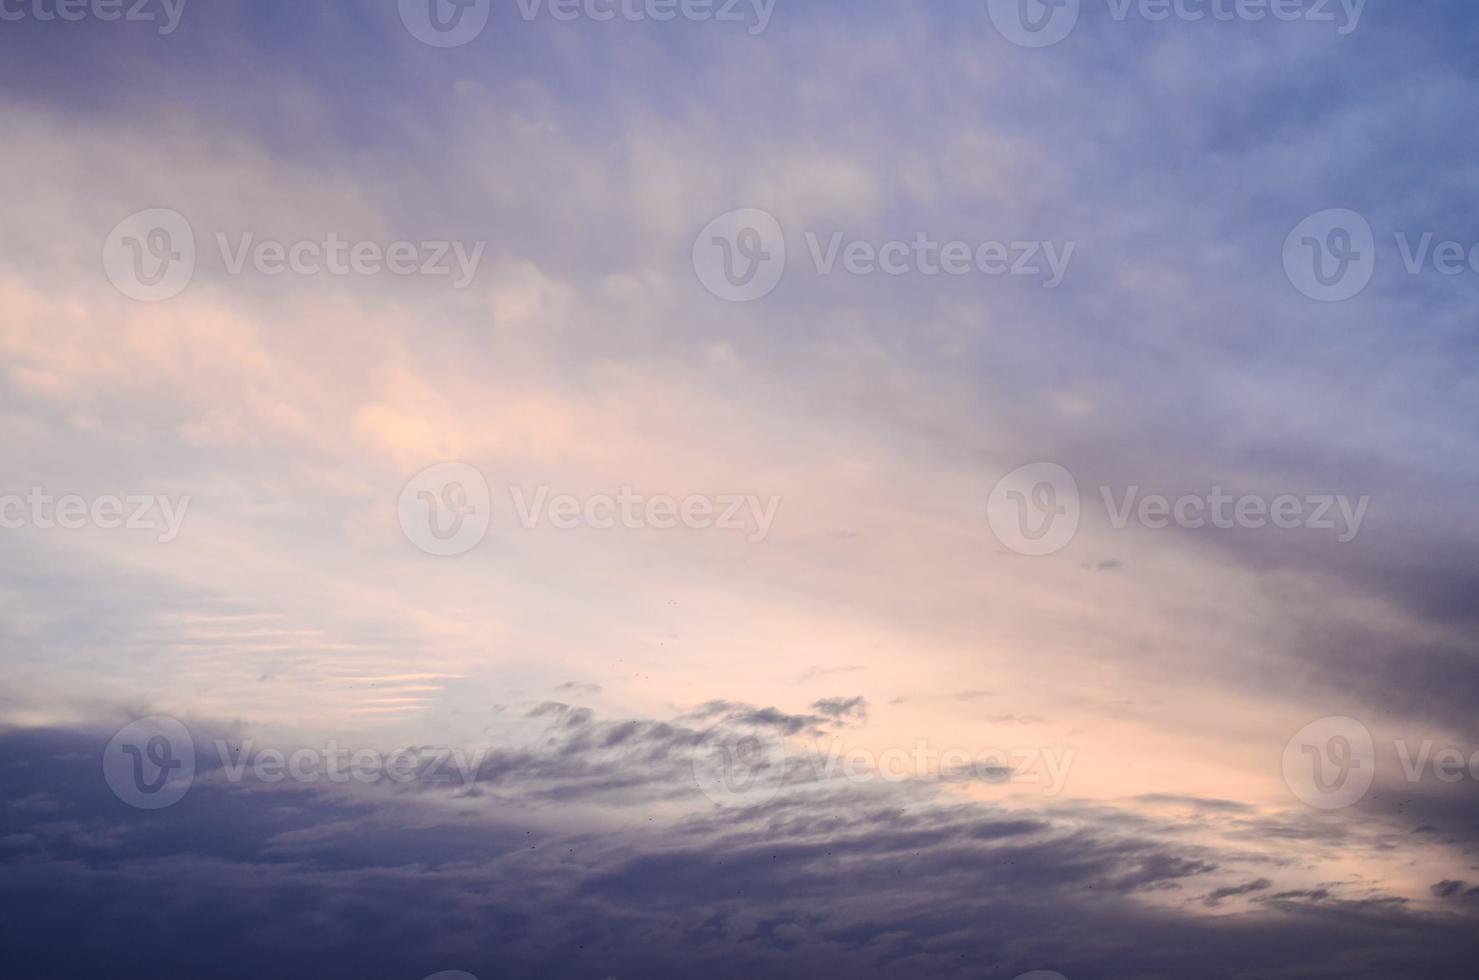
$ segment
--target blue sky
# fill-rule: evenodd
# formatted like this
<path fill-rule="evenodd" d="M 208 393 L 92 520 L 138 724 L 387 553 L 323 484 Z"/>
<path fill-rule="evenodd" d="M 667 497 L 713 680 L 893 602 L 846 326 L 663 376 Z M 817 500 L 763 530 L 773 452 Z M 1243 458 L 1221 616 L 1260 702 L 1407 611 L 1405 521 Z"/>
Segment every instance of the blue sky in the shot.
<path fill-rule="evenodd" d="M 1466 976 L 1479 883 L 1475 854 L 1476 389 L 1475 16 L 1462 2 L 1304 4 L 1292 20 L 1177 16 L 1238 6 L 1083 1 L 1066 37 L 1044 48 L 1012 42 L 1013 4 L 977 2 L 735 5 L 738 21 L 634 19 L 601 2 L 563 18 L 494 0 L 486 28 L 455 48 L 417 39 L 417 3 L 218 6 L 142 4 L 153 20 L 53 19 L 51 3 L 9 3 L 0 26 L 0 446 L 0 783 L 0 952 L 26 976 L 87 973 L 403 977 L 764 975 L 1166 977 Z M 457 780 L 231 776 L 242 755 L 392 754 L 410 747 L 465 760 Z M 140 810 L 102 776 L 149 747 L 160 717 L 184 726 L 196 757 L 173 805 Z M 780 263 L 764 295 L 725 296 L 721 250 Z M 706 779 L 716 751 L 726 767 L 743 755 L 764 792 Z M 140 527 L 104 516 L 112 499 L 149 505 Z M 376 257 L 335 272 L 332 241 Z M 54 519 L 66 495 L 87 512 L 72 529 Z M 152 928 L 179 937 L 140 951 L 132 937 Z M 1247 508 L 1220 527 L 1211 500 Z M 959 275 L 930 272 L 958 244 Z"/>

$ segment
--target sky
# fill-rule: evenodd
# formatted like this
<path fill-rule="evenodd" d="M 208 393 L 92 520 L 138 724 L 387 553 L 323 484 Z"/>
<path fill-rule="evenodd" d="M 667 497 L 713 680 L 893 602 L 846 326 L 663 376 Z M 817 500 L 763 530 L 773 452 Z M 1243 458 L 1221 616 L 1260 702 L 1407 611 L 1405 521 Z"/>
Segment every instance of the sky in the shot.
<path fill-rule="evenodd" d="M 181 0 L 0 0 L 0 818 L 0 972 L 8 977 L 425 978 L 911 977 L 1089 980 L 1471 978 L 1479 903 L 1479 549 L 1477 375 L 1479 17 L 1461 0 L 713 0 L 435 0 L 227 5 Z"/>

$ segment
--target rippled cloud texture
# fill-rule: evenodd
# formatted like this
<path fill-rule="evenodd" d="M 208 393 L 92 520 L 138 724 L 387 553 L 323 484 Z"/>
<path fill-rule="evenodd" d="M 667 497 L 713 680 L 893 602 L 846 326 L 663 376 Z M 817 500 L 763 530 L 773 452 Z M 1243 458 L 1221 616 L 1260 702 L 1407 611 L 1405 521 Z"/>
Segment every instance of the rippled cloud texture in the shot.
<path fill-rule="evenodd" d="M 1477 386 L 1476 20 L 1459 0 L 1158 5 L 1135 2 L 479 2 L 55 4 L 0 4 L 0 679 L 0 975 L 242 977 L 773 977 L 1364 978 L 1472 976 L 1479 897 Z"/>

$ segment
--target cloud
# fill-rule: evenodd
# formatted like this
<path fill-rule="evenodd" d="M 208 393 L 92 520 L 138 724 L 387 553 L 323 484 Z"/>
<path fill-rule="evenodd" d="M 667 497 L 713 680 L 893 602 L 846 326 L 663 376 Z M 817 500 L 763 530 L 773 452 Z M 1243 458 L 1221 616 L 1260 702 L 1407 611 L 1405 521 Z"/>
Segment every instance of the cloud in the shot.
<path fill-rule="evenodd" d="M 1260 892 L 1272 887 L 1273 883 L 1268 879 L 1258 879 L 1243 884 L 1219 888 L 1208 894 L 1204 901 L 1209 906 L 1217 906 L 1226 899 Z"/>
<path fill-rule="evenodd" d="M 1248 858 L 1237 849 L 1209 849 L 1152 828 L 1128 829 L 1090 811 L 1026 818 L 994 805 L 954 801 L 912 785 L 834 785 L 783 794 L 760 806 L 715 809 L 690 786 L 669 785 L 687 815 L 593 829 L 560 817 L 606 785 L 550 796 L 542 788 L 551 773 L 571 773 L 612 749 L 649 759 L 688 740 L 651 722 L 613 743 L 598 722 L 478 773 L 499 796 L 469 796 L 448 788 L 411 794 L 319 784 L 233 785 L 211 764 L 183 802 L 160 812 L 131 811 L 111 796 L 96 771 L 105 736 L 55 730 L 9 731 L 0 736 L 0 779 L 7 799 L 27 799 L 45 785 L 51 805 L 0 810 L 0 841 L 30 839 L 24 851 L 0 847 L 0 888 L 16 970 L 73 969 L 103 951 L 123 952 L 145 930 L 176 922 L 175 941 L 159 947 L 145 974 L 120 954 L 115 969 L 124 978 L 205 966 L 229 980 L 251 976 L 270 962 L 306 963 L 324 976 L 418 975 L 446 964 L 498 961 L 514 975 L 538 976 L 561 970 L 675 976 L 698 967 L 722 977 L 852 972 L 856 975 L 976 976 L 982 968 L 1010 976 L 1050 960 L 1077 975 L 1185 976 L 1197 963 L 1376 978 L 1398 961 L 1439 974 L 1466 961 L 1466 928 L 1403 906 L 1388 896 L 1336 898 L 1337 887 L 1273 894 L 1262 919 L 1208 919 L 1194 909 L 1273 889 L 1272 881 L 1236 876 Z M 1232 877 L 1195 902 L 1173 898 L 1193 882 Z M 114 901 L 137 909 L 129 918 L 101 913 Z M 538 716 L 546 724 L 571 714 L 551 707 Z M 221 917 L 237 924 L 230 931 L 207 928 Z M 1322 919 L 1298 911 L 1313 904 L 1327 910 Z"/>
<path fill-rule="evenodd" d="M 819 700 L 812 705 L 813 709 L 825 716 L 843 722 L 866 723 L 868 715 L 868 701 L 862 697 L 853 697 L 849 698 L 835 697 Z"/>
<path fill-rule="evenodd" d="M 1395 230 L 1472 240 L 1463 160 L 1479 143 L 1455 112 L 1477 94 L 1464 4 L 1386 5 L 1349 39 L 1315 25 L 1119 22 L 1087 12 L 1074 37 L 1049 53 L 1012 47 L 978 4 L 813 3 L 781 11 L 763 38 L 708 25 L 525 19 L 505 4 L 476 44 L 451 52 L 416 43 L 393 10 L 269 1 L 189 10 L 173 39 L 115 23 L 24 20 L 0 32 L 5 219 L 0 241 L 0 433 L 12 486 L 192 496 L 187 532 L 166 549 L 123 535 L 7 528 L 0 580 L 0 721 L 5 722 L 4 941 L 22 975 L 86 975 L 140 963 L 140 935 L 169 935 L 149 969 L 166 975 L 420 977 L 461 963 L 521 976 L 1009 976 L 1052 963 L 1069 976 L 1443 976 L 1464 973 L 1477 784 L 1404 780 L 1394 744 L 1471 747 L 1476 580 L 1474 299 L 1466 277 L 1408 276 L 1389 251 Z M 184 806 L 150 818 L 122 810 L 96 784 L 96 732 L 160 711 L 261 746 L 341 741 L 482 748 L 469 786 L 233 786 L 212 767 Z M 782 500 L 766 543 L 706 534 L 525 530 L 509 505 L 511 485 L 608 494 L 629 484 L 647 493 L 753 493 Z M 230 274 L 214 241 L 246 230 L 264 238 L 487 241 L 486 259 L 466 291 L 432 281 Z M 1134 486 L 1150 492 L 1344 493 L 1373 498 L 1360 537 L 1110 526 L 1099 493 Z M 1078 245 L 1060 290 L 1011 278 L 821 275 L 808 263 L 806 232 L 864 242 L 1050 238 Z M 1337 201 L 1362 210 L 1380 231 L 1382 264 L 1364 295 L 1326 308 L 1303 301 L 1280 269 L 1279 243 L 1300 218 Z M 856 786 L 818 764 L 810 743 L 878 753 L 927 746 L 1076 752 L 1068 798 L 1047 800 L 1012 781 L 1010 764 Z M 429 561 L 400 533 L 397 497 L 417 469 L 455 456 L 481 468 L 495 488 L 489 535 L 462 560 Z M 1061 556 L 1028 561 L 1001 548 L 982 512 L 996 478 L 1039 458 L 1071 468 L 1086 504 L 1078 535 Z M 124 215 L 161 204 L 188 216 L 202 253 L 191 287 L 167 304 L 126 301 L 99 268 L 100 242 Z M 783 283 L 762 302 L 730 305 L 705 292 L 688 260 L 698 228 L 739 205 L 774 212 L 792 250 Z M 1296 809 L 1279 762 L 1291 733 L 1332 713 L 1364 720 L 1379 743 L 1374 790 L 1347 812 Z M 775 799 L 730 807 L 703 795 L 694 760 L 781 743 Z M 846 674 L 848 694 L 788 688 Z"/>

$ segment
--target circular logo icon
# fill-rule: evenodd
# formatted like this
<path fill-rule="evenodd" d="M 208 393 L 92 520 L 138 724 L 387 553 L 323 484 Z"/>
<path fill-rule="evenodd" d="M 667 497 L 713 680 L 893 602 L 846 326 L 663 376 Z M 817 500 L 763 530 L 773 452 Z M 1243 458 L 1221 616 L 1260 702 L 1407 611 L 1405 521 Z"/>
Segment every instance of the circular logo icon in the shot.
<path fill-rule="evenodd" d="M 1368 286 L 1374 274 L 1376 262 L 1376 246 L 1373 230 L 1365 218 L 1357 212 L 1345 209 L 1329 209 L 1311 215 L 1294 228 L 1285 240 L 1283 251 L 1284 268 L 1291 283 L 1307 297 L 1322 302 L 1340 302 L 1356 296 Z"/>
<path fill-rule="evenodd" d="M 170 299 L 180 294 L 190 283 L 196 265 L 196 247 L 192 228 L 182 214 L 170 209 L 156 208 L 140 211 L 128 216 L 115 226 L 105 240 L 102 252 L 104 270 L 111 283 L 124 295 L 137 301 L 156 302 Z"/>
<path fill-rule="evenodd" d="M 719 806 L 754 806 L 768 801 L 778 794 L 784 782 L 786 767 L 785 739 L 773 728 L 754 728 L 736 729 L 726 725 L 718 725 L 705 732 L 693 755 L 692 764 L 695 783 L 704 795 Z"/>
<path fill-rule="evenodd" d="M 190 790 L 195 774 L 195 753 L 193 739 L 183 723 L 168 717 L 152 717 L 133 722 L 118 731 L 105 748 L 103 758 L 104 778 L 114 794 L 127 805 L 144 810 L 162 809 L 178 803 Z"/>
<path fill-rule="evenodd" d="M 769 213 L 759 209 L 745 208 L 728 212 L 714 219 L 701 231 L 694 243 L 692 255 L 693 266 L 701 283 L 716 297 L 733 302 L 747 302 L 769 295 L 779 284 L 784 273 L 787 252 L 784 234 L 778 221 Z"/>
<path fill-rule="evenodd" d="M 1309 806 L 1323 810 L 1338 810 L 1354 805 L 1366 795 L 1375 780 L 1375 748 L 1371 733 L 1360 721 L 1347 717 L 1326 717 L 1305 727 L 1289 741 L 1283 755 L 1283 772 L 1286 783 L 1297 798 Z"/>
<path fill-rule="evenodd" d="M 405 485 L 399 498 L 398 515 L 401 528 L 408 539 L 423 552 L 438 557 L 460 556 L 474 549 L 486 537 L 491 521 L 491 494 L 486 479 L 476 467 L 462 463 L 443 463 L 420 472 Z"/>
<path fill-rule="evenodd" d="M 1025 556 L 1039 557 L 1054 554 L 1066 548 L 1076 535 L 1081 517 L 1081 504 L 1077 481 L 1069 470 L 1055 463 L 1040 462 L 1023 466 L 1004 477 L 995 485 L 988 501 L 988 520 L 997 539 L 1010 550 Z"/>
<path fill-rule="evenodd" d="M 1043 48 L 1057 44 L 1069 36 L 1076 26 L 1080 13 L 1081 0 L 988 0 L 988 10 L 991 21 L 1000 33 L 1011 42 L 1025 48 Z"/>
<path fill-rule="evenodd" d="M 401 21 L 410 34 L 418 40 L 433 47 L 446 48 L 462 46 L 477 38 L 487 26 L 491 9 L 491 0 L 399 0 L 398 4 Z"/>

